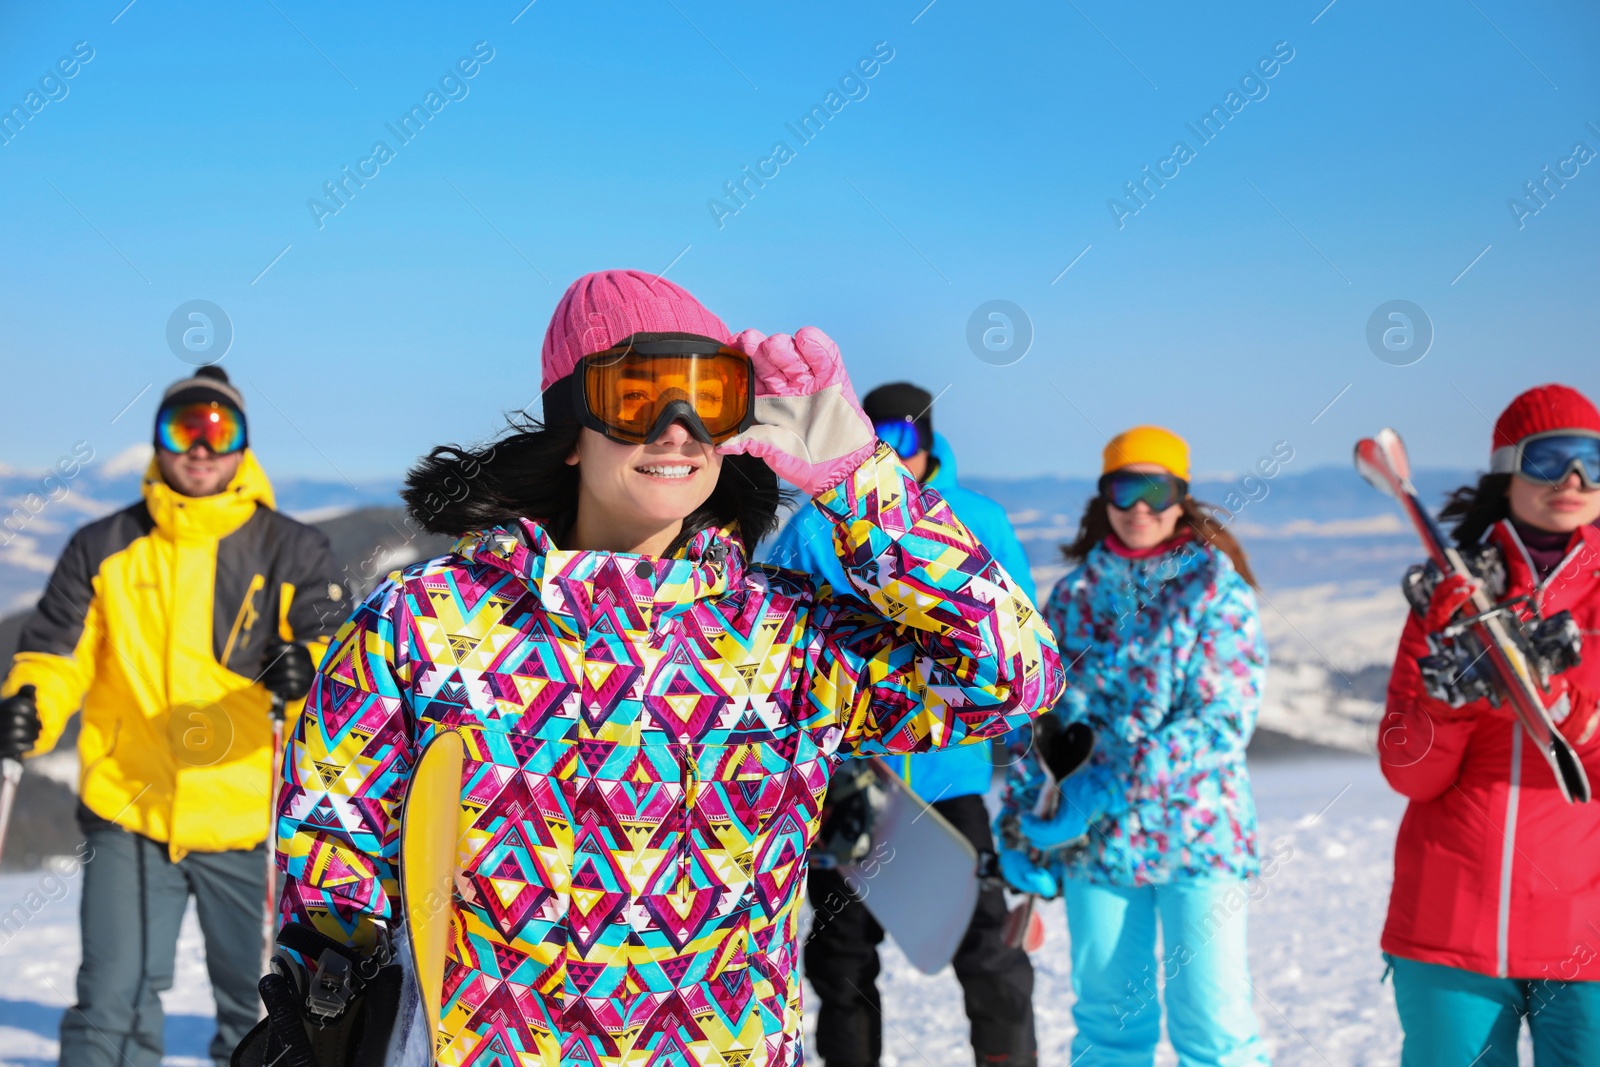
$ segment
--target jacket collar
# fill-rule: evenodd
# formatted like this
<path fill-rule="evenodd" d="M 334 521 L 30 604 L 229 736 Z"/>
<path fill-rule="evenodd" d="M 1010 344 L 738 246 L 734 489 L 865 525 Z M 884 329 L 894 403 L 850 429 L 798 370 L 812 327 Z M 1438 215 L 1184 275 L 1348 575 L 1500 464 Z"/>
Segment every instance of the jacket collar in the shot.
<path fill-rule="evenodd" d="M 943 435 L 935 431 L 933 435 L 933 445 L 929 453 L 929 460 L 933 470 L 924 484 L 942 493 L 958 487 L 958 470 L 953 448 Z"/>
<path fill-rule="evenodd" d="M 1575 568 L 1574 560 L 1580 556 L 1589 561 L 1600 560 L 1600 529 L 1593 525 L 1583 525 L 1573 533 L 1562 561 L 1543 583 L 1538 582 L 1536 568 L 1510 520 L 1502 520 L 1491 527 L 1486 537 L 1499 549 L 1507 567 L 1509 588 L 1541 592 L 1559 579 L 1566 581 L 1582 573 L 1600 573 L 1594 566 L 1581 561 Z"/>
<path fill-rule="evenodd" d="M 542 523 L 525 519 L 515 526 L 502 526 L 467 535 L 455 546 L 455 552 L 469 561 L 515 574 L 533 589 L 546 611 L 574 619 L 583 630 L 611 609 L 627 630 L 649 631 L 657 615 L 720 596 L 738 584 L 745 571 L 743 546 L 729 530 L 704 530 L 694 536 L 673 558 L 595 551 L 569 551 L 557 549 Z"/>
<path fill-rule="evenodd" d="M 270 483 L 251 450 L 246 449 L 237 472 L 222 492 L 206 497 L 189 497 L 181 495 L 163 481 L 157 460 L 152 459 L 143 479 L 142 492 L 146 507 L 156 527 L 173 539 L 220 539 L 238 529 L 253 515 L 258 505 L 273 508 L 275 500 Z"/>
<path fill-rule="evenodd" d="M 1191 537 L 1174 537 L 1146 553 L 1129 550 L 1109 536 L 1092 548 L 1084 561 L 1087 573 L 1102 585 L 1117 586 L 1121 583 L 1149 592 L 1162 583 L 1176 579 L 1207 565 L 1221 555 L 1218 551 L 1202 544 Z"/>
<path fill-rule="evenodd" d="M 1178 549 L 1194 539 L 1191 529 L 1185 528 L 1180 530 L 1172 537 L 1158 544 L 1142 549 L 1132 549 L 1122 542 L 1115 532 L 1108 533 L 1104 541 L 1105 547 L 1114 555 L 1131 560 L 1147 559 L 1165 555 Z"/>

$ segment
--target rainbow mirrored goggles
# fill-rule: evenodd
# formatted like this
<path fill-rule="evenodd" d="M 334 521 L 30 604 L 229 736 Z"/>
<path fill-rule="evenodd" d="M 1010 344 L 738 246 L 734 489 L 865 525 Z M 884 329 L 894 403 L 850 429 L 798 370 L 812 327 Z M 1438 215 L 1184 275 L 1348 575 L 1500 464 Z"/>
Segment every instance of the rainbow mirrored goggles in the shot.
<path fill-rule="evenodd" d="M 545 422 L 571 418 L 611 439 L 628 444 L 645 444 L 655 440 L 674 422 L 682 421 L 694 437 L 706 443 L 722 444 L 754 424 L 754 378 L 750 358 L 739 350 L 709 337 L 677 333 L 639 333 L 606 350 L 585 356 L 573 372 L 544 391 Z"/>
<path fill-rule="evenodd" d="M 183 454 L 202 444 L 212 453 L 220 455 L 230 454 L 244 449 L 247 444 L 246 425 L 242 414 L 232 406 L 212 401 L 168 405 L 159 410 L 156 421 L 155 445 L 166 451 Z"/>
<path fill-rule="evenodd" d="M 1600 435 L 1594 432 L 1564 429 L 1531 435 L 1515 445 L 1494 450 L 1491 460 L 1491 473 L 1514 473 L 1531 482 L 1548 485 L 1561 485 L 1575 470 L 1585 488 L 1592 489 L 1600 488 Z"/>

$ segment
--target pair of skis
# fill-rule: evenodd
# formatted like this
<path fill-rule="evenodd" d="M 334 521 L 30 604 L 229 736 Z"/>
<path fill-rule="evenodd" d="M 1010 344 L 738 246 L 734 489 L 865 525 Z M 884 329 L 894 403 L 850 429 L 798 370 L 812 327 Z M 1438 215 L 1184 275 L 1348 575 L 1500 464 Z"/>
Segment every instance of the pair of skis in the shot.
<path fill-rule="evenodd" d="M 1481 647 L 1493 687 L 1509 706 L 1524 730 L 1551 768 L 1563 797 L 1570 803 L 1588 802 L 1592 794 L 1585 769 L 1553 722 L 1545 702 L 1545 692 L 1529 656 L 1529 644 L 1520 619 L 1493 601 L 1490 593 L 1480 582 L 1470 602 L 1474 614 L 1452 626 L 1472 635 Z M 1411 479 L 1408 455 L 1398 434 L 1387 427 L 1372 438 L 1363 439 L 1356 445 L 1354 458 L 1357 471 L 1376 488 L 1398 500 L 1417 532 L 1432 563 L 1445 575 L 1456 575 L 1475 580 L 1460 551 L 1448 540 L 1420 500 Z"/>

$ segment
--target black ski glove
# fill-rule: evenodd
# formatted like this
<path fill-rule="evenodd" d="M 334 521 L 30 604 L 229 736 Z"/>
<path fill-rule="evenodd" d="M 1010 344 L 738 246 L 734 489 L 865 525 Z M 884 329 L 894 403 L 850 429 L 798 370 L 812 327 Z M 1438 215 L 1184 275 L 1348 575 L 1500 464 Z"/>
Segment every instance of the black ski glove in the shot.
<path fill-rule="evenodd" d="M 33 748 L 41 732 L 41 724 L 37 710 L 36 691 L 34 685 L 24 685 L 12 696 L 0 701 L 0 758 L 19 759 Z"/>
<path fill-rule="evenodd" d="M 315 673 L 315 668 L 309 651 L 304 645 L 294 642 L 284 642 L 268 646 L 263 655 L 264 668 L 258 680 L 270 692 L 286 701 L 299 699 L 308 693 Z"/>

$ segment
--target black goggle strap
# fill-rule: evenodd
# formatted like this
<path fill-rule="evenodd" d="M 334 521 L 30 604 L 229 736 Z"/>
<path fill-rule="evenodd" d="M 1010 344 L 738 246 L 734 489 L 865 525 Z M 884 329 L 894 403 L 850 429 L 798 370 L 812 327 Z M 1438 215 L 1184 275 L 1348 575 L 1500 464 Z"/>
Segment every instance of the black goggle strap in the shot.
<path fill-rule="evenodd" d="M 556 381 L 543 391 L 541 399 L 544 425 L 548 427 L 557 423 L 575 421 L 585 425 L 590 425 L 581 394 L 581 374 L 573 373 Z"/>

